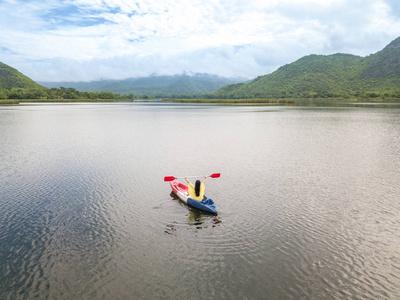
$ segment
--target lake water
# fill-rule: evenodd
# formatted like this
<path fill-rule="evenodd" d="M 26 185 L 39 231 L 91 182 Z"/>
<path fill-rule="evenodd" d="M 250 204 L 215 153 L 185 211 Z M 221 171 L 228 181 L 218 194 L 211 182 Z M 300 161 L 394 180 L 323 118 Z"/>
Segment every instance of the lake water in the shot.
<path fill-rule="evenodd" d="M 198 105 L 163 103 L 25 105 L 0 107 L 0 298 L 83 299 L 400 299 L 400 109 L 396 108 L 247 106 Z M 206 194 L 214 200 L 219 211 L 218 215 L 203 213 L 190 208 L 172 195 L 169 183 L 163 181 L 164 176 L 207 175 L 221 172 L 221 178 L 206 180 Z"/>

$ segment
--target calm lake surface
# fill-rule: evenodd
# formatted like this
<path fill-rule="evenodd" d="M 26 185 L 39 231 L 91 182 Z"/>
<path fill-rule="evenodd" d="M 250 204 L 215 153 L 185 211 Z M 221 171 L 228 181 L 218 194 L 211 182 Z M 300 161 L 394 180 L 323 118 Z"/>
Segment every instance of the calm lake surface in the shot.
<path fill-rule="evenodd" d="M 270 106 L 232 106 L 155 103 L 25 105 L 0 107 L 0 299 L 28 299 L 38 297 L 42 299 L 400 299 L 400 108 L 325 107 L 321 108 Z M 219 211 L 217 216 L 191 209 L 172 195 L 169 183 L 163 181 L 164 176 L 207 175 L 221 172 L 221 178 L 206 180 L 206 194 L 214 200 Z"/>

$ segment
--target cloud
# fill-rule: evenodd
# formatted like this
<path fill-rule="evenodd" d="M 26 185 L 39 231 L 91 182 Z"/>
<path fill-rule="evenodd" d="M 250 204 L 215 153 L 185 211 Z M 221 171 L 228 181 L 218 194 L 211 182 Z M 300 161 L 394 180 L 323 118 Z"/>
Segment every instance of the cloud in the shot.
<path fill-rule="evenodd" d="M 385 4 L 387 5 L 390 12 L 394 17 L 399 18 L 400 18 L 400 2 L 397 0 L 384 0 Z"/>
<path fill-rule="evenodd" d="M 101 78 L 121 78 L 159 74 L 176 74 L 184 71 L 210 73 L 226 76 L 245 76 L 250 78 L 269 73 L 285 63 L 289 63 L 307 54 L 330 54 L 340 52 L 350 53 L 363 56 L 380 50 L 389 42 L 400 35 L 399 6 L 397 0 L 247 0 L 166 0 L 162 1 L 148 0 L 127 1 L 119 0 L 3 0 L 0 4 L 0 60 L 11 65 L 36 80 L 95 80 Z"/>

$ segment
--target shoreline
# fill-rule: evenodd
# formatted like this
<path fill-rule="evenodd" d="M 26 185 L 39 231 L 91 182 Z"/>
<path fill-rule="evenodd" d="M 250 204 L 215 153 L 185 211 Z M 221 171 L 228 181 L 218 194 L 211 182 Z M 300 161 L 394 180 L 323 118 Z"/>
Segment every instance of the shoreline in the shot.
<path fill-rule="evenodd" d="M 106 103 L 127 102 L 133 102 L 132 99 L 78 99 L 0 99 L 0 106 L 3 105 L 17 105 L 27 103 Z"/>
<path fill-rule="evenodd" d="M 346 99 L 340 98 L 287 98 L 247 99 L 185 99 L 171 99 L 167 98 L 161 99 L 157 98 L 157 99 L 88 99 L 0 99 L 0 105 L 16 105 L 28 103 L 128 103 L 165 102 L 181 103 L 226 104 L 273 105 L 313 106 L 325 106 L 368 105 L 372 105 L 377 106 L 382 105 L 386 106 L 395 105 L 400 105 L 400 98 L 350 98 Z"/>
<path fill-rule="evenodd" d="M 400 103 L 400 98 L 269 98 L 257 99 L 253 98 L 245 99 L 216 99 L 218 98 L 210 99 L 175 99 L 163 99 L 164 101 L 168 101 L 182 103 L 244 103 L 277 104 L 292 104 L 305 102 L 310 103 L 316 102 L 343 103 L 361 102 L 372 103 Z"/>

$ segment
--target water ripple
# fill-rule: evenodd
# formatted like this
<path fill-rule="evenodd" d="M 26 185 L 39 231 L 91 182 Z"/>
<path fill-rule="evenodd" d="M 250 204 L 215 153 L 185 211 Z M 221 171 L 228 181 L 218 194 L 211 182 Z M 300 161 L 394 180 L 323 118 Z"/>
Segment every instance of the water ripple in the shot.
<path fill-rule="evenodd" d="M 0 283 L 1 298 L 140 298 L 201 299 L 205 298 L 254 299 L 398 299 L 400 294 L 400 254 L 399 250 L 400 204 L 399 151 L 400 147 L 398 111 L 348 109 L 256 108 L 168 105 L 164 106 L 116 105 L 82 106 L 35 106 L 1 111 L 0 126 L 4 138 L 0 147 Z M 188 165 L 208 172 L 217 168 L 223 177 L 207 182 L 207 191 L 217 204 L 219 215 L 210 215 L 191 208 L 174 197 L 167 183 L 162 182 L 163 175 L 186 174 Z M 181 136 L 206 129 L 207 147 L 201 147 L 187 139 L 183 148 Z"/>

